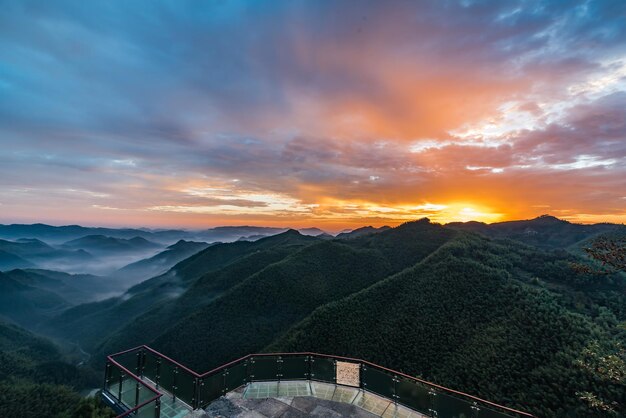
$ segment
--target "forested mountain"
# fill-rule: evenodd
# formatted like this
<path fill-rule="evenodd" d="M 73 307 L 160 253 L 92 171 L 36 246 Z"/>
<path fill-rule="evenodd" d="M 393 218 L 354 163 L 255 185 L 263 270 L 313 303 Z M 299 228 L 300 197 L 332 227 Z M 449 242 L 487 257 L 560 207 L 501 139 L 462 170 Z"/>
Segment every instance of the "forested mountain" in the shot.
<path fill-rule="evenodd" d="M 410 269 L 384 280 L 364 291 L 320 308 L 269 347 L 270 351 L 317 351 L 360 357 L 452 387 L 544 416 L 592 416 L 588 405 L 577 396 L 593 388 L 600 398 L 622 404 L 626 401 L 625 383 L 606 381 L 576 366 L 585 348 L 594 341 L 614 348 L 625 335 L 615 326 L 626 319 L 622 308 L 626 305 L 626 286 L 623 279 L 609 288 L 621 295 L 613 304 L 600 299 L 576 294 L 585 288 L 585 284 L 568 278 L 570 274 L 561 267 L 570 257 L 563 253 L 549 256 L 512 242 L 495 243 L 477 236 L 464 234 L 443 246 L 421 263 Z M 572 297 L 581 297 L 585 302 L 579 309 Z"/>
<path fill-rule="evenodd" d="M 182 283 L 195 281 L 193 285 L 177 299 L 161 301 L 161 305 L 134 320 L 106 343 L 104 352 L 124 347 L 130 341 L 140 343 L 155 338 L 156 346 L 186 338 L 203 338 L 199 330 L 206 330 L 208 335 L 220 335 L 229 329 L 229 341 L 216 342 L 204 341 L 193 355 L 199 366 L 211 349 L 210 364 L 218 364 L 234 353 L 260 349 L 273 338 L 304 317 L 319 305 L 359 290 L 393 273 L 412 265 L 454 235 L 452 231 L 422 220 L 379 234 L 350 240 L 350 246 L 342 241 L 327 241 L 304 236 L 293 230 L 252 243 L 240 242 L 211 247 L 175 266 L 176 276 Z M 173 278 L 167 275 L 149 281 L 135 288 L 153 289 L 158 286 L 173 286 Z M 263 295 L 263 302 L 256 305 L 253 295 Z M 169 331 L 165 333 L 162 319 L 166 317 Z M 244 335 L 250 332 L 256 333 L 254 338 Z M 190 353 L 180 353 L 186 360 Z M 229 312 L 217 316 L 213 312 Z M 217 332 L 207 332 L 215 327 Z"/>

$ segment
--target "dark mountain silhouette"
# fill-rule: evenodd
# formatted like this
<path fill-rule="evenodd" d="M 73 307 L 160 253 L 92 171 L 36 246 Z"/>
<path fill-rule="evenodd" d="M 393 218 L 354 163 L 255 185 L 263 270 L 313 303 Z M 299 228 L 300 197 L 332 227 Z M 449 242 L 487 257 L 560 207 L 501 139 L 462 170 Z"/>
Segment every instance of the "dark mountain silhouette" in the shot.
<path fill-rule="evenodd" d="M 303 228 L 297 230 L 303 235 L 318 236 L 326 234 L 328 234 L 326 232 L 318 228 L 314 227 L 310 228 Z"/>
<path fill-rule="evenodd" d="M 477 232 L 493 238 L 507 238 L 512 239 L 543 248 L 566 248 L 598 235 L 616 231 L 626 231 L 626 226 L 613 224 L 595 224 L 591 225 L 571 223 L 549 215 L 543 215 L 534 219 L 528 220 L 511 221 L 489 224 L 479 222 L 455 223 L 446 224 L 449 228 Z"/>
<path fill-rule="evenodd" d="M 154 231 L 138 229 L 127 229 L 85 227 L 77 225 L 61 226 L 54 226 L 42 224 L 34 224 L 30 225 L 18 224 L 0 225 L 0 237 L 11 240 L 23 238 L 33 238 L 54 244 L 58 244 L 90 235 L 102 235 L 115 238 L 128 239 L 135 237 L 141 237 L 161 242 L 173 242 L 186 236 L 187 232 L 180 230 L 170 230 Z"/>

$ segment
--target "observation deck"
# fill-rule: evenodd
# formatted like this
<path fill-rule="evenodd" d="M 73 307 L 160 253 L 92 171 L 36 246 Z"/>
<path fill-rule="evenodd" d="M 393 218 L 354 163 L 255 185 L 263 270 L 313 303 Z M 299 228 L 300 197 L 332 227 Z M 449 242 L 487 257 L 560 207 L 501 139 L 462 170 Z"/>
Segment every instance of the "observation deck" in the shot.
<path fill-rule="evenodd" d="M 247 418 L 298 417 L 419 418 L 426 417 L 449 418 L 535 418 L 530 414 L 516 410 L 398 372 L 363 360 L 315 353 L 273 353 L 251 354 L 207 372 L 200 374 L 145 345 L 107 356 L 104 387 L 102 393 L 102 399 L 118 413 L 118 417 L 165 418 L 208 417 L 236 417 Z"/>

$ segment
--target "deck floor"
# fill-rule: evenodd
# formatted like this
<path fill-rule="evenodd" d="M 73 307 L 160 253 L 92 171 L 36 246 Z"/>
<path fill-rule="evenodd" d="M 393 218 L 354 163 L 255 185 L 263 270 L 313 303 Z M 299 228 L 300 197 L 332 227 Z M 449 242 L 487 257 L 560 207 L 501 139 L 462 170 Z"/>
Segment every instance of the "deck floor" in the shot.
<path fill-rule="evenodd" d="M 310 381 L 284 381 L 280 382 L 255 382 L 230 393 L 214 402 L 207 407 L 205 417 L 246 418 L 279 418 L 321 417 L 336 418 L 343 417 L 366 418 L 426 418 L 422 414 L 396 404 L 389 400 L 360 389 L 346 386 Z"/>

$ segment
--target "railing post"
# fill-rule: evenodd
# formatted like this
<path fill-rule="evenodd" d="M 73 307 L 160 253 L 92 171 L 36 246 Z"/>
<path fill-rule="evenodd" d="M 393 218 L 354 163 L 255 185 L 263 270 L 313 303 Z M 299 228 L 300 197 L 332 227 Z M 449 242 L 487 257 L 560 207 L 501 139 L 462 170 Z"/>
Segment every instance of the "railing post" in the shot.
<path fill-rule="evenodd" d="M 135 372 L 138 377 L 143 377 L 142 360 L 143 349 L 140 349 L 136 354 L 136 368 Z"/>
<path fill-rule="evenodd" d="M 438 414 L 435 408 L 435 401 L 436 393 L 435 391 L 431 389 L 429 392 L 430 398 L 430 404 L 429 413 L 430 411 L 432 417 L 436 417 L 439 415 Z"/>
<path fill-rule="evenodd" d="M 135 402 L 134 406 L 137 407 L 135 406 L 139 405 L 140 391 L 140 386 L 139 382 L 136 382 L 135 398 Z"/>
<path fill-rule="evenodd" d="M 122 388 L 124 375 L 122 371 L 120 371 L 119 383 L 118 392 L 118 400 L 122 401 Z"/>
<path fill-rule="evenodd" d="M 106 363 L 105 370 L 104 384 L 103 388 L 107 390 L 107 392 L 109 387 L 108 383 L 110 378 L 111 368 L 111 364 L 108 360 Z"/>
<path fill-rule="evenodd" d="M 393 382 L 393 395 L 392 395 L 394 402 L 394 403 L 397 407 L 399 395 L 397 394 L 397 390 L 399 379 L 397 375 L 394 375 L 392 380 Z"/>
<path fill-rule="evenodd" d="M 158 397 L 155 402 L 155 418 L 160 418 L 160 413 L 161 399 L 162 398 Z"/>
<path fill-rule="evenodd" d="M 158 390 L 160 383 L 160 377 L 161 363 L 161 359 L 159 356 L 156 361 L 156 370 L 155 383 Z"/>
<path fill-rule="evenodd" d="M 359 387 L 362 389 L 364 389 L 365 385 L 365 383 L 363 379 L 365 369 L 365 365 L 361 362 L 358 364 L 360 364 L 359 383 Z"/>
<path fill-rule="evenodd" d="M 192 409 L 194 410 L 198 408 L 198 395 L 197 397 L 198 391 L 198 383 L 199 385 L 198 378 L 196 377 L 194 377 L 193 389 L 192 402 Z"/>
<path fill-rule="evenodd" d="M 276 363 L 276 376 L 279 382 L 281 381 L 282 373 L 282 363 L 283 361 L 281 356 L 277 356 Z"/>
<path fill-rule="evenodd" d="M 473 404 L 471 407 L 472 411 L 473 409 L 473 414 L 474 418 L 478 418 L 479 417 L 480 409 L 478 406 L 477 402 L 473 402 Z"/>
<path fill-rule="evenodd" d="M 311 378 L 312 369 L 311 368 L 311 364 L 312 356 L 308 355 L 305 357 L 306 365 L 306 376 L 307 380 L 310 380 Z"/>
<path fill-rule="evenodd" d="M 176 401 L 177 381 L 178 370 L 178 366 L 175 366 L 173 370 L 173 376 L 172 393 L 174 403 Z"/>

